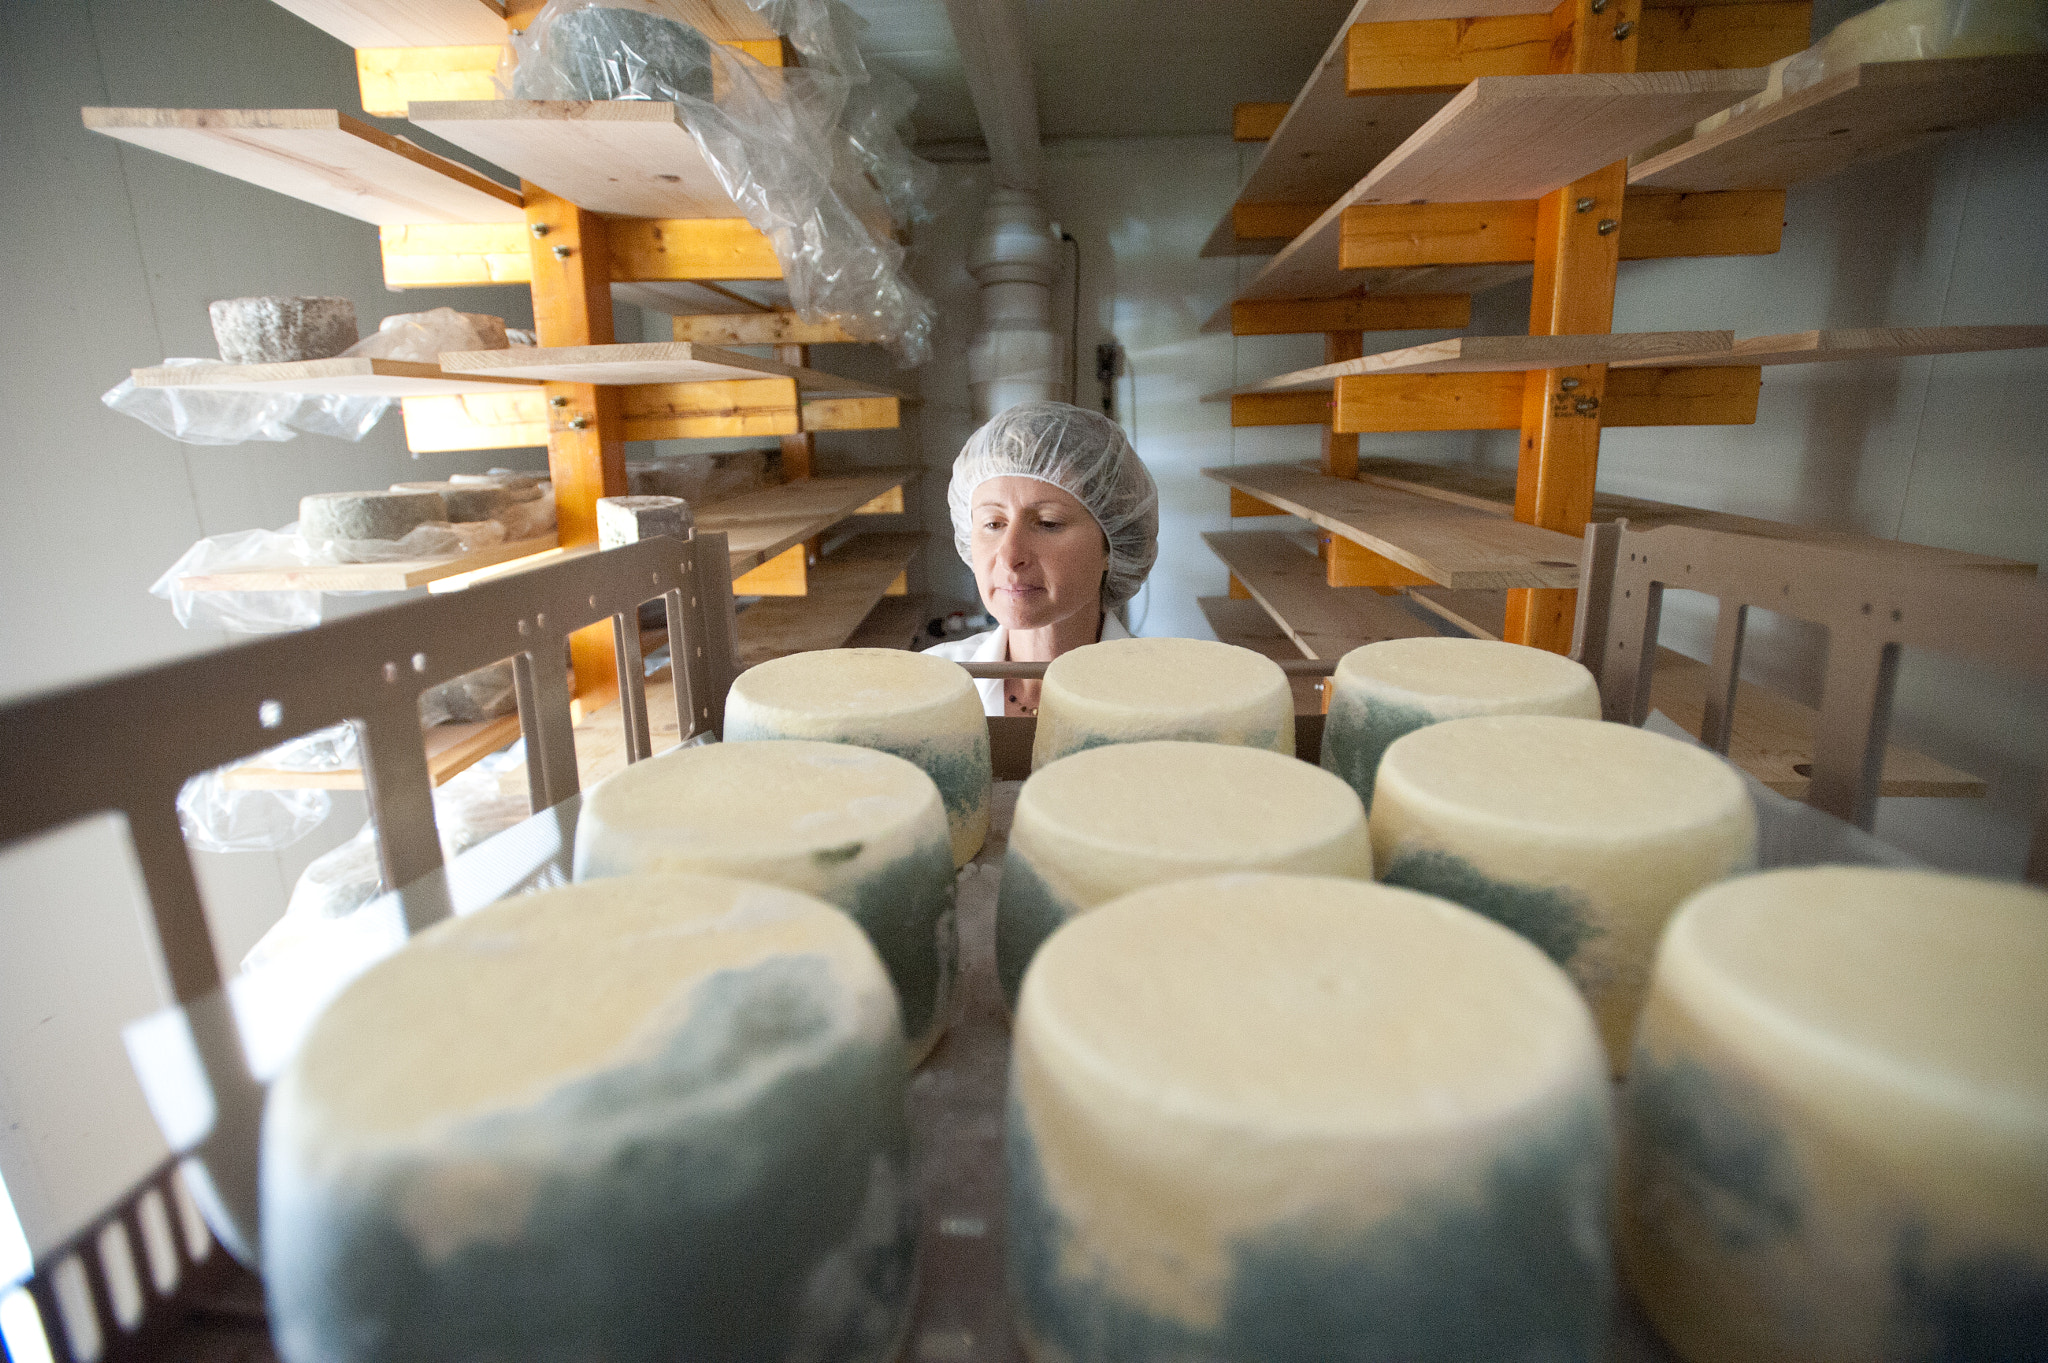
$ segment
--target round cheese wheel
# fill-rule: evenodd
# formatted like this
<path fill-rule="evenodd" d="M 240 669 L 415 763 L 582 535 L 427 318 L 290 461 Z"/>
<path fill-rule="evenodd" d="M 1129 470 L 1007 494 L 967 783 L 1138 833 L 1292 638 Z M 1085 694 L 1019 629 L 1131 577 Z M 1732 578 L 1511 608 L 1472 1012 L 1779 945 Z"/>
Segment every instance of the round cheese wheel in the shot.
<path fill-rule="evenodd" d="M 1195 1360 L 1452 1360 L 1598 1357 L 1611 1295 L 1606 1213 L 1611 1169 L 1607 1079 L 1591 1017 L 1568 979 L 1526 940 L 1448 902 L 1355 879 L 1233 874 L 1139 890 L 1071 921 L 1046 941 L 1024 980 L 1015 1026 L 1007 1152 L 1009 1267 L 1020 1329 L 1036 1359 Z"/>
<path fill-rule="evenodd" d="M 1589 719 L 1602 717 L 1594 676 L 1576 661 L 1539 649 L 1487 640 L 1429 637 L 1388 640 L 1364 645 L 1345 654 L 1336 667 L 1320 758 L 1322 767 L 1343 777 L 1370 806 L 1375 773 L 1387 746 L 1406 733 L 1443 720 L 1485 714 L 1546 714 Z"/>
<path fill-rule="evenodd" d="M 1379 765 L 1370 820 L 1375 863 L 1382 880 L 1458 901 L 1526 935 L 1572 974 L 1595 1009 L 1616 1075 L 1622 1074 L 1658 935 L 1672 912 L 1694 891 L 1755 864 L 1755 813 L 1739 775 L 1717 756 L 1685 743 L 1615 723 L 1544 716 L 1488 716 L 1445 721 L 1394 740 Z"/>
<path fill-rule="evenodd" d="M 954 870 L 943 805 L 931 778 L 907 761 L 882 752 L 837 744 L 795 741 L 719 744 L 679 749 L 627 766 L 583 795 L 573 851 L 573 877 L 579 881 L 652 872 L 690 871 L 764 881 L 815 895 L 844 909 L 866 930 L 896 984 L 914 1055 L 926 1055 L 943 1028 L 957 956 L 954 922 Z"/>
<path fill-rule="evenodd" d="M 1031 775 L 1019 793 L 1006 852 L 998 900 L 997 967 L 1006 998 L 1013 1002 L 1026 966 L 1044 939 L 1068 919 L 1131 891 L 1165 882 L 1233 871 L 1264 871 L 1371 878 L 1371 848 L 1362 803 L 1342 781 L 1303 762 L 1264 750 L 1180 740 L 1115 745 L 1072 754 Z"/>
<path fill-rule="evenodd" d="M 1155 739 L 1178 739 L 1265 748 L 1290 756 L 1294 753 L 1293 698 L 1286 676 L 1275 662 L 1248 649 L 1211 641 L 1170 638 L 1131 638 L 1092 644 L 1063 654 L 1048 665 L 1043 681 L 1032 756 L 1034 770 L 1078 750 L 1106 745 Z"/>
<path fill-rule="evenodd" d="M 398 540 L 423 524 L 446 521 L 448 516 L 445 500 L 436 492 L 415 490 L 310 494 L 300 499 L 299 528 L 302 537 L 315 540 Z"/>
<path fill-rule="evenodd" d="M 431 929 L 357 979 L 322 1013 L 268 1098 L 261 1143 L 262 1262 L 274 1338 L 285 1361 L 448 1359 L 892 1358 L 910 1306 L 916 1216 L 907 1158 L 904 1045 L 892 988 L 870 945 L 845 916 L 816 899 L 779 888 L 709 876 L 624 878 L 510 899 Z"/>
<path fill-rule="evenodd" d="M 945 659 L 901 650 L 868 648 L 807 651 L 753 666 L 739 676 L 728 693 L 724 736 L 727 742 L 752 739 L 812 739 L 874 748 L 910 760 L 933 778 L 944 801 L 955 867 L 964 866 L 980 850 L 989 828 L 992 773 L 988 730 L 979 692 L 963 667 Z"/>
<path fill-rule="evenodd" d="M 1695 895 L 1672 921 L 1661 944 L 1624 1097 L 1620 1233 L 1626 1269 L 1651 1319 L 1688 1360 L 2040 1359 L 2048 1356 L 2048 892 L 1928 872 L 1823 866 L 1736 878 Z"/>

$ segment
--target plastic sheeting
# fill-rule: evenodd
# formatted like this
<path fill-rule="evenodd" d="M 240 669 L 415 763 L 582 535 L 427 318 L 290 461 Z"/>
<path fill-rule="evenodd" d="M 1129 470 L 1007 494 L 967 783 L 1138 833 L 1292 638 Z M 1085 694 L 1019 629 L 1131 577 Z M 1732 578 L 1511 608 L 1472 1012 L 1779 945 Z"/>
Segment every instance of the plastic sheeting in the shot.
<path fill-rule="evenodd" d="M 714 173 L 751 223 L 770 237 L 796 309 L 809 319 L 831 314 L 858 339 L 885 344 L 908 366 L 929 358 L 933 306 L 908 280 L 893 223 L 926 217 L 934 172 L 910 153 L 894 129 L 915 98 L 899 79 L 869 71 L 853 42 L 864 22 L 837 0 L 764 0 L 756 5 L 772 27 L 788 35 L 806 64 L 786 69 L 766 66 L 732 48 L 708 42 L 687 26 L 622 0 L 552 0 L 509 47 L 509 91 L 518 100 L 649 99 L 675 103 Z"/>

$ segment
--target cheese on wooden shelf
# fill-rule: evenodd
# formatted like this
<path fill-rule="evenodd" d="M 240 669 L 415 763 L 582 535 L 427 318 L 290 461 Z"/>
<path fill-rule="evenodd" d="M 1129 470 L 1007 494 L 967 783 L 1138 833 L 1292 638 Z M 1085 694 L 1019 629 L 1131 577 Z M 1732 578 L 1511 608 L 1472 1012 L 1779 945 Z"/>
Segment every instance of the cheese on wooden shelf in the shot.
<path fill-rule="evenodd" d="M 1540 649 L 1486 640 L 1433 637 L 1385 640 L 1349 651 L 1338 663 L 1321 752 L 1321 766 L 1345 779 L 1369 805 L 1372 799 L 1374 776 L 1387 746 L 1405 733 L 1448 719 L 1487 714 L 1545 714 L 1598 720 L 1602 710 L 1593 674 L 1576 662 Z"/>
<path fill-rule="evenodd" d="M 724 736 L 727 742 L 755 739 L 811 739 L 874 748 L 910 760 L 933 778 L 945 804 L 955 867 L 965 866 L 981 848 L 989 828 L 992 771 L 988 729 L 978 690 L 964 669 L 950 660 L 895 649 L 861 648 L 807 651 L 748 668 L 735 681 L 728 695 Z"/>
<path fill-rule="evenodd" d="M 943 804 L 932 779 L 906 760 L 870 749 L 808 741 L 730 743 L 672 750 L 608 776 L 584 795 L 576 831 L 572 876 L 579 881 L 650 872 L 686 871 L 735 876 L 786 886 L 837 904 L 866 930 L 896 983 L 914 1055 L 922 1059 L 942 1031 L 957 955 L 954 924 L 954 869 Z"/>
<path fill-rule="evenodd" d="M 1452 903 L 1367 882 L 1323 877 L 1229 875 L 1145 888 L 1072 920 L 1046 941 L 1025 978 L 1016 1018 L 1007 1139 L 1009 1267 L 1020 1332 L 1036 1360 L 1454 1360 L 1600 1357 L 1611 1293 L 1606 1218 L 1611 1165 L 1606 1067 L 1590 1016 L 1568 978 L 1527 941 Z"/>
<path fill-rule="evenodd" d="M 1155 741 L 1114 745 L 1072 754 L 1031 775 L 1018 797 L 998 894 L 997 965 L 1005 996 L 1012 1001 L 1033 952 L 1062 923 L 1123 894 L 1155 884 L 1236 870 L 1371 878 L 1371 849 L 1362 804 L 1342 781 L 1303 762 L 1268 751 L 1210 743 Z"/>
<path fill-rule="evenodd" d="M 682 875 L 626 878 L 514 898 L 433 928 L 359 978 L 327 1008 L 270 1094 L 262 1133 L 262 1259 L 274 1338 L 285 1361 L 487 1358 L 846 1358 L 882 1363 L 893 1356 L 910 1306 L 916 1215 L 907 1157 L 904 1042 L 891 984 L 870 944 L 842 913 L 807 895 L 738 880 Z"/>
<path fill-rule="evenodd" d="M 1180 739 L 1265 748 L 1291 756 L 1294 751 L 1293 700 L 1288 680 L 1276 663 L 1250 650 L 1217 642 L 1170 638 L 1134 638 L 1091 644 L 1062 655 L 1048 665 L 1043 682 L 1032 756 L 1034 771 L 1072 752 L 1103 745 L 1157 739 Z"/>
<path fill-rule="evenodd" d="M 1914 870 L 1825 867 L 1778 871 L 1733 880 L 1696 894 L 1672 921 L 1661 945 L 1623 1102 L 1622 1243 L 1625 1267 L 1654 1323 L 1691 1363 L 1725 1360 L 2040 1359 L 2048 1355 L 2048 892 Z"/>
<path fill-rule="evenodd" d="M 1431 725 L 1394 740 L 1379 765 L 1370 820 L 1375 863 L 1382 880 L 1450 898 L 1522 932 L 1568 970 L 1593 1005 L 1616 1075 L 1622 1074 L 1658 935 L 1672 912 L 1694 891 L 1754 865 L 1757 832 L 1753 806 L 1735 769 L 1704 749 L 1623 725 L 1553 716 L 1480 716 Z"/>

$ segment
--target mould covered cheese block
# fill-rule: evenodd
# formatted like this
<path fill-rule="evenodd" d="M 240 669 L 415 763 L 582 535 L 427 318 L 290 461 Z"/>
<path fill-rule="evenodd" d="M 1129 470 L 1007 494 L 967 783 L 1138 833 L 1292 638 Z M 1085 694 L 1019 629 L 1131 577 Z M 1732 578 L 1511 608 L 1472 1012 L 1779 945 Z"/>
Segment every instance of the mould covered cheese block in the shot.
<path fill-rule="evenodd" d="M 1155 741 L 1115 745 L 1073 754 L 1034 773 L 1019 792 L 999 890 L 997 964 L 1005 996 L 1013 1001 L 1025 968 L 1042 941 L 1065 921 L 1133 890 L 1164 882 L 1238 870 L 1371 878 L 1371 848 L 1362 804 L 1347 785 L 1324 771 L 1269 751 L 1209 743 Z"/>
<path fill-rule="evenodd" d="M 749 668 L 734 682 L 727 699 L 725 739 L 811 739 L 876 748 L 911 761 L 933 778 L 944 801 L 955 866 L 964 866 L 980 850 L 989 828 L 992 775 L 988 728 L 978 690 L 963 668 L 949 660 L 898 650 L 869 648 L 824 650 L 794 654 Z"/>
<path fill-rule="evenodd" d="M 584 795 L 576 830 L 572 875 L 579 881 L 650 872 L 686 871 L 739 876 L 811 893 L 842 908 L 867 931 L 896 985 L 914 1054 L 922 1058 L 942 1031 L 957 954 L 954 923 L 954 866 L 942 799 L 930 776 L 902 758 L 870 749 L 809 741 L 727 743 L 677 749 L 632 765 L 600 782 Z"/>
<path fill-rule="evenodd" d="M 1621 1073 L 1658 936 L 1672 911 L 1692 892 L 1755 864 L 1756 816 L 1739 775 L 1710 752 L 1617 723 L 1544 716 L 1487 716 L 1446 721 L 1405 735 L 1390 745 L 1379 767 L 1370 819 L 1375 865 L 1382 880 L 1450 898 L 1525 934 L 1573 975 L 1593 1006 L 1616 1073 Z"/>
<path fill-rule="evenodd" d="M 1924 872 L 1824 866 L 1733 879 L 1697 894 L 1672 921 L 1661 946 L 1623 1101 L 1622 1262 L 1651 1319 L 1690 1363 L 1724 1360 L 2048 1359 L 2048 895 L 2036 889 Z"/>
<path fill-rule="evenodd" d="M 1336 667 L 1320 758 L 1322 767 L 1343 777 L 1370 805 L 1375 772 L 1387 746 L 1404 734 L 1442 720 L 1485 714 L 1546 714 L 1599 720 L 1600 702 L 1593 675 L 1577 662 L 1540 649 L 1487 640 L 1427 637 L 1378 641 L 1347 652 Z"/>
<path fill-rule="evenodd" d="M 1046 667 L 1031 759 L 1034 771 L 1074 751 L 1111 744 L 1157 739 L 1191 740 L 1264 748 L 1292 756 L 1294 749 L 1293 700 L 1288 680 L 1276 663 L 1248 649 L 1216 642 L 1173 638 L 1133 638 L 1093 644 L 1063 654 Z"/>
<path fill-rule="evenodd" d="M 356 980 L 325 1010 L 269 1096 L 262 1139 L 262 1257 L 274 1336 L 285 1363 L 347 1360 L 827 1358 L 881 1362 L 894 1356 L 909 1303 L 916 1218 L 906 1159 L 904 1042 L 890 984 L 868 941 L 830 905 L 783 889 L 708 876 L 624 878 L 514 898 L 433 928 Z"/>
<path fill-rule="evenodd" d="M 459 483 L 448 482 L 409 482 L 393 484 L 392 491 L 428 491 L 440 495 L 447 510 L 447 519 L 453 522 L 474 522 L 492 519 L 514 506 L 536 500 L 542 495 L 537 483 Z"/>
<path fill-rule="evenodd" d="M 210 319 L 222 361 L 238 365 L 315 360 L 339 355 L 358 341 L 356 312 L 352 300 L 341 297 L 281 297 L 266 296 L 216 300 L 209 304 Z"/>
<path fill-rule="evenodd" d="M 438 492 L 419 489 L 311 494 L 301 498 L 299 512 L 300 535 L 310 540 L 398 540 L 421 525 L 448 520 L 447 506 Z"/>
<path fill-rule="evenodd" d="M 1069 922 L 1047 941 L 1025 977 L 1016 1020 L 1007 1135 L 1009 1270 L 1019 1329 L 1037 1363 L 1183 1363 L 1599 1359 L 1611 1294 L 1606 1208 L 1612 1167 L 1604 1058 L 1584 1003 L 1563 973 L 1526 940 L 1444 900 L 1350 879 L 1234 874 L 1139 890 Z"/>

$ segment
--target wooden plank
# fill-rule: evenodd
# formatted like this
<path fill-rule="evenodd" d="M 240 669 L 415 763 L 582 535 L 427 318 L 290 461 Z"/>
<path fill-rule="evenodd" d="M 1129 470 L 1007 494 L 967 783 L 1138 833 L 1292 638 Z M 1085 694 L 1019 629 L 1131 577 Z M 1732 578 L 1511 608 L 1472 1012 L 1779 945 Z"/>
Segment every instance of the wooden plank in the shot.
<path fill-rule="evenodd" d="M 413 47 L 470 44 L 502 45 L 506 38 L 505 6 L 481 0 L 407 0 L 403 4 L 380 0 L 274 0 L 278 5 L 351 47 Z"/>
<path fill-rule="evenodd" d="M 1507 593 L 1503 591 L 1457 590 L 1431 586 L 1410 588 L 1407 593 L 1411 600 L 1472 637 L 1484 640 L 1499 641 L 1505 628 Z"/>
<path fill-rule="evenodd" d="M 422 730 L 429 775 L 434 785 L 440 785 L 491 753 L 499 751 L 522 736 L 517 711 L 482 722 L 436 724 Z M 224 788 L 236 790 L 286 789 L 326 789 L 357 790 L 365 788 L 364 776 L 360 767 L 308 771 L 244 764 L 221 773 Z"/>
<path fill-rule="evenodd" d="M 1243 301 L 1230 304 L 1229 322 L 1231 334 L 1238 336 L 1359 331 L 1461 329 L 1470 325 L 1470 294 L 1407 294 L 1353 298 Z"/>
<path fill-rule="evenodd" d="M 791 382 L 785 378 L 670 385 L 634 385 L 621 388 L 627 441 L 691 438 L 778 436 L 795 433 L 815 408 L 824 407 L 839 417 L 824 429 L 865 429 L 894 426 L 894 400 L 832 400 L 795 407 Z M 508 397 L 497 394 L 405 400 L 404 419 L 409 449 L 416 453 L 522 448 L 546 444 L 549 410 L 541 392 L 521 392 Z M 869 401 L 887 402 L 892 419 L 859 426 L 841 424 L 847 417 L 838 408 Z"/>
<path fill-rule="evenodd" d="M 1503 374 L 1397 374 L 1342 377 L 1335 381 L 1334 393 L 1315 391 L 1222 395 L 1231 402 L 1233 426 L 1328 424 L 1345 433 L 1518 429 L 1525 385 L 1519 374 Z M 1654 368 L 1611 371 L 1602 405 L 1605 426 L 1725 425 L 1755 423 L 1760 381 L 1760 368 Z"/>
<path fill-rule="evenodd" d="M 1278 516 L 1289 514 L 1281 509 L 1232 487 L 1228 489 L 1229 503 L 1229 514 L 1232 518 Z"/>
<path fill-rule="evenodd" d="M 1253 394 L 1229 396 L 1232 427 L 1246 427 L 1286 425 L 1332 425 L 1332 399 L 1329 393 L 1299 393 Z"/>
<path fill-rule="evenodd" d="M 1301 649 L 1259 604 L 1248 597 L 1241 599 L 1226 597 L 1199 597 L 1197 603 L 1219 641 L 1252 650 L 1277 661 L 1300 660 L 1303 656 Z M 1289 676 L 1296 714 L 1321 714 L 1324 710 L 1322 695 L 1323 679 L 1310 676 Z"/>
<path fill-rule="evenodd" d="M 1518 372 L 1468 375 L 1391 375 L 1348 377 L 1337 380 L 1330 416 L 1334 428 L 1352 432 L 1439 431 L 1517 428 L 1520 422 L 1523 382 Z"/>
<path fill-rule="evenodd" d="M 767 237 L 742 216 L 699 216 L 620 221 L 613 227 L 613 281 L 780 280 L 781 266 Z"/>
<path fill-rule="evenodd" d="M 1327 584 L 1332 587 L 1367 587 L 1388 589 L 1431 584 L 1429 579 L 1388 558 L 1340 536 L 1324 535 L 1321 546 Z"/>
<path fill-rule="evenodd" d="M 1674 6 L 1645 6 L 1639 18 L 1636 71 L 1677 71 L 1766 67 L 1807 47 L 1811 41 L 1811 4 L 1804 0 L 1769 0 L 1765 2 Z"/>
<path fill-rule="evenodd" d="M 828 316 L 811 323 L 793 311 L 779 310 L 763 312 L 735 313 L 671 317 L 673 340 L 717 346 L 847 343 L 860 339 L 848 333 L 840 319 Z"/>
<path fill-rule="evenodd" d="M 460 164 L 331 109 L 179 109 L 87 107 L 81 113 L 86 128 L 360 220 L 385 225 L 425 223 L 518 223 L 523 222 L 522 195 Z"/>
<path fill-rule="evenodd" d="M 455 372 L 602 385 L 678 384 L 769 377 L 792 379 L 800 391 L 816 396 L 901 397 L 890 390 L 762 357 L 690 342 L 637 343 L 454 352 L 443 355 L 443 368 Z"/>
<path fill-rule="evenodd" d="M 805 544 L 799 543 L 763 561 L 757 566 L 735 577 L 731 588 L 736 596 L 791 597 L 804 597 L 809 590 L 808 567 L 811 553 Z"/>
<path fill-rule="evenodd" d="M 1539 74 L 1549 72 L 1558 29 L 1550 13 L 1505 15 L 1353 24 L 1346 32 L 1346 91 L 1353 96 L 1420 90 L 1454 93 L 1479 77 Z"/>
<path fill-rule="evenodd" d="M 886 593 L 903 574 L 925 541 L 917 534 L 874 534 L 859 536 L 819 559 L 809 570 L 808 592 L 801 597 L 783 596 L 763 600 L 745 609 L 738 617 L 741 664 L 749 666 L 794 653 L 845 646 Z"/>
<path fill-rule="evenodd" d="M 1714 193 L 1662 193 L 1631 189 L 1625 195 L 1619 231 L 1619 257 L 1623 260 L 1770 254 L 1779 251 L 1785 219 L 1785 203 L 1783 190 L 1729 191 Z"/>
<path fill-rule="evenodd" d="M 1960 326 L 1952 327 L 1835 329 L 1743 338 L 1725 352 L 1692 354 L 1639 362 L 1676 366 L 1771 365 L 1869 359 L 1883 359 L 2048 347 L 2048 326 Z M 1622 368 L 1638 363 L 1624 360 Z"/>
<path fill-rule="evenodd" d="M 867 397 L 863 398 L 829 398 L 805 401 L 800 406 L 800 430 L 807 432 L 851 430 L 897 429 L 900 425 L 900 399 L 893 397 Z"/>
<path fill-rule="evenodd" d="M 1240 202 L 1233 205 L 1230 214 L 1231 231 L 1237 241 L 1276 241 L 1285 243 L 1314 223 L 1322 210 L 1320 205 L 1253 202 Z"/>
<path fill-rule="evenodd" d="M 853 514 L 866 515 L 902 514 L 906 511 L 905 489 L 900 484 L 856 508 Z"/>
<path fill-rule="evenodd" d="M 879 647 L 913 651 L 928 641 L 924 633 L 926 624 L 935 612 L 931 596 L 907 593 L 899 596 L 885 596 L 862 621 L 854 634 L 845 641 L 844 647 Z"/>
<path fill-rule="evenodd" d="M 408 113 L 412 123 L 593 212 L 645 218 L 732 218 L 741 216 L 673 104 L 656 101 L 541 101 L 483 100 L 414 103 Z"/>
<path fill-rule="evenodd" d="M 1666 356 L 1689 356 L 1726 351 L 1734 344 L 1732 331 L 1598 334 L 1558 336 L 1506 336 L 1456 337 L 1283 374 L 1241 391 L 1260 392 L 1296 390 L 1333 383 L 1337 378 L 1354 375 L 1513 372 L 1602 363 L 1637 358 L 1651 364 Z"/>
<path fill-rule="evenodd" d="M 617 219 L 610 223 L 611 271 L 615 294 L 628 287 L 640 290 L 630 302 L 663 310 L 678 307 L 693 311 L 721 302 L 721 294 L 707 287 L 709 280 L 780 280 L 780 266 L 766 237 L 743 219 Z M 523 222 L 384 226 L 380 232 L 385 284 L 392 289 L 531 282 L 530 242 Z M 690 297 L 671 297 L 658 286 L 691 283 Z"/>
<path fill-rule="evenodd" d="M 1237 488 L 1399 563 L 1440 585 L 1455 587 L 1564 587 L 1577 583 L 1578 538 L 1359 481 L 1330 478 L 1298 464 L 1261 464 L 1202 470 L 1204 475 Z"/>
<path fill-rule="evenodd" d="M 419 288 L 530 282 L 532 276 L 528 234 L 523 221 L 442 225 L 400 224 L 380 227 L 380 248 L 385 286 L 391 290 Z"/>
<path fill-rule="evenodd" d="M 450 373 L 433 364 L 362 357 L 335 357 L 326 359 L 262 364 L 214 364 L 145 367 L 132 370 L 130 375 L 139 387 L 206 388 L 227 391 L 405 397 L 475 393 L 503 393 L 509 388 L 535 388 L 531 380 Z"/>
<path fill-rule="evenodd" d="M 1780 188 L 1923 145 L 1958 130 L 2001 120 L 2048 101 L 2048 55 L 1952 58 L 1864 64 L 1729 120 L 1708 132 L 1642 161 L 1630 171 L 1630 184 L 1684 190 Z"/>
<path fill-rule="evenodd" d="M 1262 142 L 1270 139 L 1287 113 L 1290 106 L 1284 102 L 1241 102 L 1233 106 L 1233 139 L 1242 142 Z"/>
<path fill-rule="evenodd" d="M 1315 224 L 1276 255 L 1239 296 L 1245 298 L 1313 297 L 1343 291 L 1343 277 L 1330 268 L 1338 253 L 1344 210 L 1359 204 L 1434 202 L 1488 202 L 1535 199 L 1690 124 L 1763 86 L 1762 71 L 1487 77 L 1471 83 L 1331 205 Z"/>
<path fill-rule="evenodd" d="M 180 588 L 187 591 L 385 591 L 406 590 L 472 570 L 550 551 L 558 546 L 557 536 L 551 533 L 545 536 L 498 544 L 444 558 L 360 564 L 313 565 L 273 568 L 253 568 L 181 577 Z"/>
<path fill-rule="evenodd" d="M 1756 422 L 1761 383 L 1761 368 L 1733 367 L 1712 369 L 1661 367 L 1614 369 L 1607 374 L 1600 418 L 1606 428 L 1687 425 L 1748 425 Z"/>
<path fill-rule="evenodd" d="M 746 493 L 701 509 L 695 517 L 699 530 L 727 533 L 734 573 L 746 571 L 831 527 L 871 501 L 916 476 L 915 469 L 880 469 L 845 475 L 823 476 Z"/>
<path fill-rule="evenodd" d="M 1412 268 L 1430 265 L 1534 261 L 1536 206 L 1532 200 L 1471 203 L 1355 206 L 1344 212 L 1339 227 L 1337 269 L 1349 271 Z M 1783 191 L 1744 191 L 1719 194 L 1628 193 L 1617 233 L 1620 259 L 1640 259 L 1773 253 L 1779 249 L 1784 219 Z"/>
<path fill-rule="evenodd" d="M 377 117 L 404 118 L 410 102 L 483 100 L 497 98 L 496 69 L 503 50 L 501 42 L 481 45 L 439 46 L 361 47 L 356 52 L 358 85 L 363 111 Z"/>
<path fill-rule="evenodd" d="M 1205 532 L 1203 541 L 1221 558 L 1233 576 L 1306 657 L 1331 661 L 1364 644 L 1392 638 L 1423 637 L 1435 632 L 1400 607 L 1370 591 L 1331 588 L 1323 582 L 1320 561 L 1283 533 L 1267 531 Z"/>

